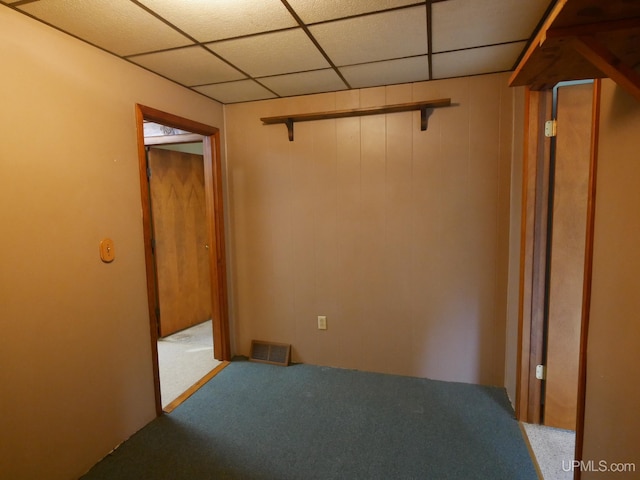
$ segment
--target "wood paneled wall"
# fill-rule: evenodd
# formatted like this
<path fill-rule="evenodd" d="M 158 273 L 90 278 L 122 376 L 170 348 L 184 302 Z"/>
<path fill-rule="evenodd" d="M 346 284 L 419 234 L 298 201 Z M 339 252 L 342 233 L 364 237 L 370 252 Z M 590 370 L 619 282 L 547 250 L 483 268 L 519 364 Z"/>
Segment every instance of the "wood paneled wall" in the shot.
<path fill-rule="evenodd" d="M 515 96 L 523 92 L 507 88 L 507 74 L 491 75 L 367 89 L 226 106 L 230 279 L 237 353 L 248 355 L 251 339 L 292 343 L 293 361 L 462 382 L 503 385 L 505 361 L 505 333 L 509 247 L 510 184 Z M 295 142 L 289 142 L 283 125 L 262 126 L 259 117 L 376 106 L 448 97 L 454 106 L 435 110 L 429 118 L 428 131 L 420 132 L 418 111 L 295 124 Z M 328 330 L 317 330 L 317 315 L 327 315 Z"/>
<path fill-rule="evenodd" d="M 594 232 L 593 271 L 587 353 L 587 369 L 583 453 L 583 462 L 594 461 L 593 469 L 608 468 L 613 463 L 635 463 L 635 473 L 617 474 L 621 478 L 637 478 L 640 471 L 640 418 L 637 413 L 640 402 L 640 384 L 637 371 L 640 359 L 640 298 L 638 287 L 640 283 L 640 164 L 638 153 L 640 146 L 640 104 L 609 80 L 603 80 L 602 91 Z M 594 472 L 583 472 L 581 479 L 612 478 L 614 474 Z"/>
<path fill-rule="evenodd" d="M 222 127 L 223 106 L 0 5 L 0 57 L 3 63 L 0 78 L 0 215 L 0 386 L 0 477 L 15 480 L 31 479 L 66 480 L 79 477 L 109 452 L 155 417 L 154 390 L 137 155 L 135 104 L 140 103 L 196 121 Z M 114 240 L 116 259 L 105 265 L 99 258 L 99 243 L 105 236 Z"/>
<path fill-rule="evenodd" d="M 506 323 L 505 342 L 505 380 L 504 385 L 511 401 L 515 406 L 518 356 L 519 303 L 520 293 L 520 269 L 522 206 L 523 194 L 524 124 L 525 100 L 524 87 L 515 88 L 513 105 L 514 115 L 512 143 L 511 182 L 510 203 L 511 207 L 509 227 L 509 261 Z"/>

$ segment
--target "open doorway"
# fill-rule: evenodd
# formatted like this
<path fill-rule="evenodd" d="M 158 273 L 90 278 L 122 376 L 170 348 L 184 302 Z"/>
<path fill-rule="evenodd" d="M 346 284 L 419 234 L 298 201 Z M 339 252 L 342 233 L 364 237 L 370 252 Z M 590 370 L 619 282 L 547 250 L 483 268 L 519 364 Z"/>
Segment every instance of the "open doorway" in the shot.
<path fill-rule="evenodd" d="M 170 410 L 203 383 L 203 374 L 210 372 L 218 363 L 230 359 L 229 346 L 222 204 L 219 134 L 215 128 L 142 106 L 137 105 L 140 178 L 151 335 L 157 414 Z M 186 394 L 180 395 L 184 389 L 188 389 Z"/>
<path fill-rule="evenodd" d="M 220 362 L 214 358 L 210 270 L 209 265 L 204 179 L 204 167 L 202 141 L 190 142 L 192 134 L 145 120 L 144 127 L 153 238 L 153 250 L 156 272 L 156 285 L 158 300 L 156 311 L 159 323 L 158 356 L 162 407 L 166 412 L 182 394 L 217 366 Z"/>
<path fill-rule="evenodd" d="M 562 82 L 551 91 L 527 92 L 526 138 L 525 153 L 521 275 L 520 342 L 516 408 L 518 420 L 525 422 L 530 441 L 534 434 L 555 469 L 552 478 L 573 478 L 573 460 L 581 460 L 586 364 L 585 350 L 589 316 L 597 151 L 600 82 L 596 81 Z M 561 456 L 561 441 L 569 447 Z M 544 445 L 550 437 L 556 443 Z"/>

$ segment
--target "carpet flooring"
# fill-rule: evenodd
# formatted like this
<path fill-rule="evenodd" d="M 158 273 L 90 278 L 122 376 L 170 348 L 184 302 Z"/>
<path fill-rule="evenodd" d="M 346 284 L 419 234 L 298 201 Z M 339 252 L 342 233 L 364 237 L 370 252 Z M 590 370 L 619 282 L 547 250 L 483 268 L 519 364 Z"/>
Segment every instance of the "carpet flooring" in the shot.
<path fill-rule="evenodd" d="M 574 475 L 572 463 L 575 457 L 574 453 L 575 449 L 575 432 L 539 425 L 523 423 L 528 439 L 535 456 L 544 480 L 572 480 Z"/>
<path fill-rule="evenodd" d="M 213 358 L 213 343 L 212 322 L 210 320 L 158 340 L 158 355 L 162 406 L 165 407 L 217 366 L 220 362 Z"/>
<path fill-rule="evenodd" d="M 169 415 L 158 417 L 94 467 L 82 480 L 197 479 L 447 479 L 536 480 L 537 474 L 504 389 L 306 365 L 282 367 L 235 360 Z"/>

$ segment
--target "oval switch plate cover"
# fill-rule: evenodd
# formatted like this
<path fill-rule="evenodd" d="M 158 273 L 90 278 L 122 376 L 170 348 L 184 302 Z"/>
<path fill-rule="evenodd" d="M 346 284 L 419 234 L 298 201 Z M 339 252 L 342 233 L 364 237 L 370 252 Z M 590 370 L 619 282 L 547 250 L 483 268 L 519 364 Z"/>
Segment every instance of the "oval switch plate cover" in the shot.
<path fill-rule="evenodd" d="M 108 238 L 104 238 L 100 243 L 100 256 L 103 262 L 108 263 L 112 262 L 115 257 L 115 253 L 113 240 Z"/>

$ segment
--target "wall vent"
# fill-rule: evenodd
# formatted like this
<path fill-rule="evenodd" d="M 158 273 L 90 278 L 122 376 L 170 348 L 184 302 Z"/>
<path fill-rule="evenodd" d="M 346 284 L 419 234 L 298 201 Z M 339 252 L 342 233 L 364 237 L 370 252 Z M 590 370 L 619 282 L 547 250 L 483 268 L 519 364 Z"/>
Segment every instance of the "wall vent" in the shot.
<path fill-rule="evenodd" d="M 291 345 L 290 344 L 286 344 L 253 340 L 251 346 L 251 350 L 250 361 L 279 365 L 284 366 L 289 366 Z"/>

